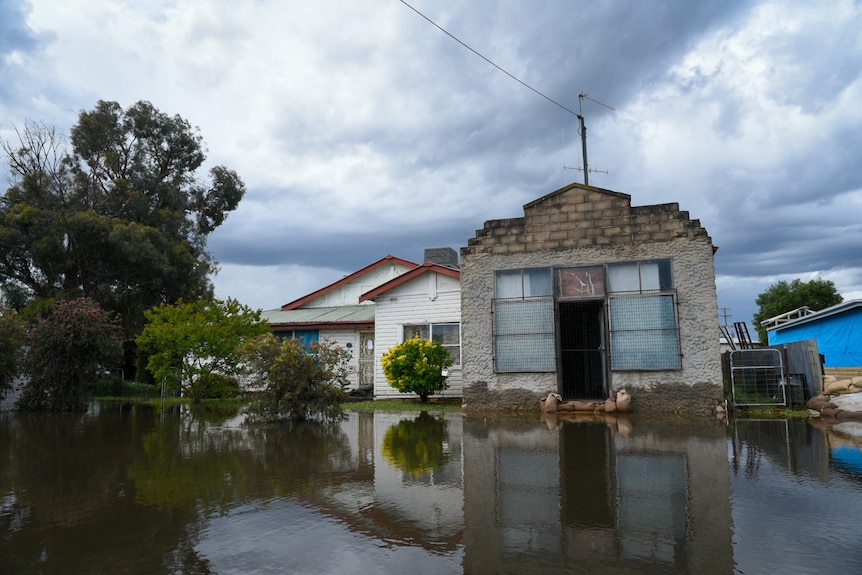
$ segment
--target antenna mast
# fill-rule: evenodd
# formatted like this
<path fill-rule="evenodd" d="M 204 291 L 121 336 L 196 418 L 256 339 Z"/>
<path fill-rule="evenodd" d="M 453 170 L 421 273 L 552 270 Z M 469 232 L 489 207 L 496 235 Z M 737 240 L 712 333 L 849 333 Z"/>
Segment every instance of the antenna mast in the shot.
<path fill-rule="evenodd" d="M 587 131 L 582 113 L 582 104 L 584 99 L 586 99 L 603 106 L 613 111 L 614 108 L 589 96 L 586 92 L 581 92 L 579 95 L 579 112 L 577 116 L 579 122 L 582 147 L 583 161 L 584 183 L 585 185 L 589 185 L 589 171 L 587 147 Z"/>

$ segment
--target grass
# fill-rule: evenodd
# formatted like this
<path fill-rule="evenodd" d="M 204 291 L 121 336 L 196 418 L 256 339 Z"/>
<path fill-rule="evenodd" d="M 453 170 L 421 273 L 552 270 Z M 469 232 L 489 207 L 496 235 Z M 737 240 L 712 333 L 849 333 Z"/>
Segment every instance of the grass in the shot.
<path fill-rule="evenodd" d="M 438 400 L 430 399 L 426 404 L 417 399 L 392 399 L 390 400 L 379 400 L 375 401 L 371 400 L 358 402 L 348 402 L 344 404 L 344 408 L 349 411 L 374 412 L 372 411 L 389 412 L 402 412 L 439 411 L 449 411 L 451 412 L 460 411 L 461 407 L 461 399 L 443 400 Z"/>
<path fill-rule="evenodd" d="M 792 408 L 781 406 L 753 406 L 749 407 L 737 407 L 737 416 L 745 417 L 769 419 L 807 419 L 813 417 L 807 408 Z"/>
<path fill-rule="evenodd" d="M 168 406 L 193 403 L 189 397 L 169 397 L 161 398 L 158 389 L 151 385 L 128 382 L 100 382 L 91 388 L 91 399 L 112 402 L 129 403 L 137 405 Z M 367 400 L 355 402 L 347 401 L 342 404 L 346 411 L 366 412 L 406 412 L 439 411 L 456 412 L 461 410 L 461 399 L 442 399 L 432 398 L 424 404 L 418 398 L 414 399 Z M 232 399 L 203 399 L 203 406 L 224 407 L 235 406 L 248 402 L 248 397 Z"/>

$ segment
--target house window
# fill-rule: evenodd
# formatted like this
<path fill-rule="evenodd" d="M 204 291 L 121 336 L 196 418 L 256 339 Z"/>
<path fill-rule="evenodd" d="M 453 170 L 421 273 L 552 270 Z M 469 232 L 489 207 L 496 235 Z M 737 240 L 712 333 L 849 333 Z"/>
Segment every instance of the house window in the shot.
<path fill-rule="evenodd" d="M 509 298 L 525 298 L 543 296 L 548 296 L 552 294 L 551 272 L 550 268 L 535 268 L 531 269 L 506 270 L 496 272 L 495 281 L 496 298 L 500 299 Z"/>
<path fill-rule="evenodd" d="M 417 337 L 428 340 L 439 342 L 444 348 L 448 350 L 454 366 L 460 366 L 461 362 L 460 357 L 460 324 L 456 323 L 441 323 L 439 324 L 429 324 L 407 325 L 403 326 L 403 333 L 404 341 Z"/>
<path fill-rule="evenodd" d="M 498 271 L 495 275 L 495 298 L 493 303 L 494 325 L 495 365 L 498 372 L 547 372 L 556 370 L 554 307 L 550 268 L 535 268 Z"/>
<path fill-rule="evenodd" d="M 676 293 L 673 287 L 670 259 L 612 264 L 608 265 L 609 297 L 609 322 L 611 369 L 619 371 L 654 370 L 681 370 L 678 319 L 676 315 Z"/>
<path fill-rule="evenodd" d="M 296 338 L 301 342 L 308 353 L 312 353 L 312 344 L 319 341 L 319 330 L 275 330 L 272 334 L 280 341 Z"/>

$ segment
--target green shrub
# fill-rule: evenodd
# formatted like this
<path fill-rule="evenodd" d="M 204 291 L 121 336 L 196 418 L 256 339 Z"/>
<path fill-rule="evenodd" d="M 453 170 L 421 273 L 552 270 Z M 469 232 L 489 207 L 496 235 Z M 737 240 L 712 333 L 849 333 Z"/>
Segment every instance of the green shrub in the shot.
<path fill-rule="evenodd" d="M 410 392 L 418 394 L 423 403 L 427 402 L 428 396 L 447 387 L 446 378 L 442 373 L 443 369 L 452 365 L 452 360 L 447 349 L 438 342 L 422 339 L 417 336 L 393 347 L 383 356 L 382 361 L 383 371 L 392 387 L 403 392 Z"/>
<path fill-rule="evenodd" d="M 308 353 L 302 343 L 295 338 L 279 342 L 271 333 L 247 342 L 242 351 L 257 398 L 250 410 L 251 418 L 261 421 L 285 420 L 295 422 L 309 419 L 336 420 L 343 415 L 342 404 L 346 397 L 344 390 L 351 353 L 328 341 L 312 343 L 312 353 Z"/>
<path fill-rule="evenodd" d="M 200 397 L 204 399 L 230 399 L 235 398 L 241 395 L 241 390 L 236 378 L 218 373 L 205 373 L 198 377 L 193 386 L 198 388 Z"/>

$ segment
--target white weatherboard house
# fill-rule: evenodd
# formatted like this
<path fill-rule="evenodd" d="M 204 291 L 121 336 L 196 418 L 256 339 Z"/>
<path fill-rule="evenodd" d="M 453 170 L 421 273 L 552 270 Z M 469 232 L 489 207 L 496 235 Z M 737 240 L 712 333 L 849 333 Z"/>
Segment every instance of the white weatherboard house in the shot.
<path fill-rule="evenodd" d="M 280 308 L 263 312 L 262 318 L 268 321 L 274 334 L 279 337 L 288 338 L 295 337 L 301 340 L 308 346 L 314 341 L 330 340 L 353 353 L 351 364 L 350 389 L 363 388 L 373 388 L 375 369 L 375 306 L 371 300 L 360 301 L 362 294 L 419 266 L 415 263 L 390 255 L 383 258 L 327 286 L 284 305 Z"/>
<path fill-rule="evenodd" d="M 315 341 L 329 340 L 352 352 L 350 384 L 349 389 L 373 390 L 375 398 L 409 398 L 417 395 L 402 393 L 389 386 L 382 370 L 381 357 L 394 345 L 415 335 L 442 342 L 456 361 L 449 373 L 449 388 L 433 397 L 460 397 L 460 273 L 457 268 L 457 252 L 449 248 L 432 248 L 425 250 L 426 263 L 422 265 L 389 255 L 333 283 L 274 310 L 264 311 L 262 315 L 278 338 L 299 338 L 308 347 Z"/>
<path fill-rule="evenodd" d="M 427 262 L 363 294 L 359 301 L 375 301 L 375 313 L 376 350 L 374 356 L 375 373 L 374 395 L 376 399 L 417 397 L 413 394 L 400 392 L 389 385 L 382 369 L 382 357 L 392 347 L 417 335 L 423 338 L 438 341 L 448 349 L 454 362 L 449 370 L 448 388 L 431 397 L 461 397 L 460 309 L 461 302 L 460 285 L 460 271 L 453 266 Z M 457 259 L 457 254 L 451 249 L 452 256 Z"/>

